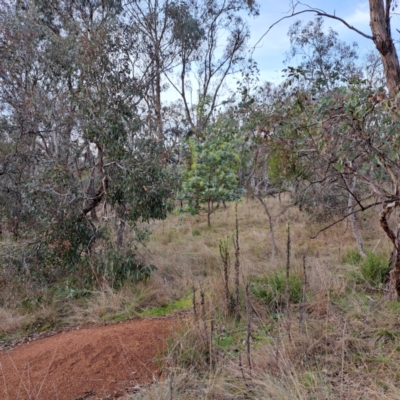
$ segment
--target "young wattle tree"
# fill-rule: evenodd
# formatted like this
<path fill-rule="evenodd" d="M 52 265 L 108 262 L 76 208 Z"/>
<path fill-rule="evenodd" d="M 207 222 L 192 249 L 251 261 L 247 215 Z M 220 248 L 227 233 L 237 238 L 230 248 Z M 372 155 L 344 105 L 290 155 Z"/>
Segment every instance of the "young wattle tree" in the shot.
<path fill-rule="evenodd" d="M 238 200 L 242 192 L 238 186 L 237 171 L 239 160 L 239 153 L 235 142 L 227 140 L 217 134 L 212 134 L 201 142 L 189 138 L 189 146 L 190 154 L 188 167 L 184 174 L 180 196 L 181 200 L 187 200 L 187 204 L 186 211 L 193 213 L 199 213 L 202 202 L 207 204 L 207 218 L 208 226 L 211 226 L 210 215 L 214 211 L 213 204 L 228 201 Z"/>

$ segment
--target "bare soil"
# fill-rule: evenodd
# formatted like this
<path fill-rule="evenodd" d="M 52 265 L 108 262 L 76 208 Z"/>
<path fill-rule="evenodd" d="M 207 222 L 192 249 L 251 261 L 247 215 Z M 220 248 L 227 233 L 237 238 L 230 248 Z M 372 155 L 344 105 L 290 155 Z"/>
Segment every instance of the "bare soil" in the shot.
<path fill-rule="evenodd" d="M 157 360 L 176 320 L 172 318 L 161 318 L 130 321 L 114 325 L 100 326 L 69 331 L 21 345 L 11 350 L 0 352 L 0 399 L 9 400 L 69 400 L 117 398 L 133 388 L 149 383 L 161 375 L 160 364 Z"/>

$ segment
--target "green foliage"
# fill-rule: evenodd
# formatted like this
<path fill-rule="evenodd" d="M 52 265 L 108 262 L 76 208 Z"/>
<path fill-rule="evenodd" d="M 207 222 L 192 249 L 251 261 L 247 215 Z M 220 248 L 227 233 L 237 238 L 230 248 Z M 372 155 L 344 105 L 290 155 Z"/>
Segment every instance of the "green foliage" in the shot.
<path fill-rule="evenodd" d="M 359 262 L 359 266 L 361 275 L 361 280 L 367 283 L 373 287 L 381 287 L 385 282 L 387 278 L 390 269 L 388 261 L 383 258 L 379 255 L 371 252 L 368 252 L 366 257 Z"/>
<path fill-rule="evenodd" d="M 182 311 L 190 309 L 192 305 L 192 298 L 185 298 L 183 299 L 176 300 L 172 302 L 164 304 L 158 307 L 147 309 L 140 314 L 143 316 L 163 316 L 169 314 L 173 312 Z"/>
<path fill-rule="evenodd" d="M 346 82 L 357 76 L 361 76 L 361 69 L 356 62 L 358 57 L 358 46 L 355 42 L 349 45 L 338 39 L 338 33 L 330 28 L 326 30 L 323 25 L 325 20 L 321 16 L 305 24 L 298 20 L 290 27 L 288 34 L 290 39 L 291 47 L 290 51 L 287 56 L 287 61 L 297 57 L 303 60 L 298 68 L 288 67 L 288 82 L 292 82 L 301 80 L 311 86 L 314 91 L 329 89 L 344 82 Z"/>
<path fill-rule="evenodd" d="M 341 262 L 344 264 L 358 265 L 362 259 L 361 255 L 360 254 L 357 249 L 354 248 L 349 250 L 343 255 Z"/>
<path fill-rule="evenodd" d="M 170 2 L 172 3 L 167 3 L 166 14 L 171 18 L 173 27 L 172 32 L 173 38 L 179 47 L 180 46 L 183 50 L 192 51 L 198 48 L 204 38 L 205 34 L 204 28 L 201 25 L 200 21 L 196 19 L 192 16 L 189 4 L 185 4 L 184 2 Z"/>
<path fill-rule="evenodd" d="M 351 249 L 342 257 L 342 262 L 358 267 L 358 271 L 353 274 L 359 283 L 366 283 L 375 288 L 381 287 L 387 280 L 390 269 L 388 260 L 381 255 L 368 251 L 366 257 L 362 258 L 357 249 Z"/>
<path fill-rule="evenodd" d="M 110 284 L 114 288 L 118 288 L 123 284 L 125 280 L 129 279 L 135 282 L 146 281 L 150 276 L 153 271 L 157 269 L 153 264 L 147 265 L 137 257 L 136 253 L 132 250 L 127 250 L 121 253 L 121 249 L 110 248 L 105 255 L 105 260 L 100 267 L 102 269 L 101 274 Z"/>
<path fill-rule="evenodd" d="M 44 236 L 44 240 L 40 247 L 41 253 L 43 256 L 43 269 L 46 270 L 46 266 L 52 266 L 53 271 L 60 267 L 69 270 L 74 270 L 79 263 L 82 252 L 88 248 L 90 242 L 96 235 L 95 229 L 86 218 L 78 214 L 73 214 L 54 221 Z"/>
<path fill-rule="evenodd" d="M 297 153 L 288 153 L 284 150 L 277 147 L 272 147 L 271 152 L 267 160 L 268 176 L 270 180 L 272 186 L 278 188 L 284 188 L 286 183 L 287 182 L 306 177 L 305 170 L 302 166 L 299 158 Z"/>
<path fill-rule="evenodd" d="M 128 150 L 124 150 L 120 158 L 120 162 L 111 166 L 109 170 L 110 182 L 109 186 L 108 201 L 114 206 L 122 204 L 128 207 L 127 218 L 131 221 L 137 221 L 142 220 L 147 221 L 152 218 L 159 219 L 164 219 L 168 211 L 171 207 L 168 202 L 175 187 L 176 177 L 176 173 L 173 168 L 167 165 L 163 162 L 163 158 L 168 158 L 168 153 L 160 142 L 149 139 L 138 139 L 132 147 Z"/>
<path fill-rule="evenodd" d="M 193 139 L 189 139 L 190 158 L 190 164 L 184 174 L 180 196 L 181 199 L 187 200 L 187 205 L 184 211 L 195 213 L 199 212 L 201 203 L 210 203 L 224 201 L 231 201 L 239 199 L 242 192 L 238 186 L 237 171 L 239 159 L 238 149 L 235 142 L 231 142 L 218 135 L 210 134 L 204 141 L 200 142 Z"/>
<path fill-rule="evenodd" d="M 257 279 L 252 286 L 251 291 L 254 296 L 274 308 L 279 308 L 284 304 L 285 300 L 286 276 L 286 269 L 281 269 L 261 278 Z M 290 302 L 295 303 L 300 303 L 302 296 L 302 277 L 300 273 L 296 272 L 292 272 L 289 279 L 289 284 Z"/>
<path fill-rule="evenodd" d="M 33 2 L 30 7 L 14 12 L 12 7 L 0 9 L 0 36 L 9 31 L 9 43 L 0 49 L 1 73 L 5 76 L 17 74 L 19 83 L 5 79 L 0 86 L 0 159 L 0 218 L 5 235 L 20 243 L 20 248 L 13 253 L 6 248 L 0 255 L 1 276 L 34 286 L 53 284 L 69 276 L 71 285 L 88 287 L 97 284 L 95 267 L 107 274 L 107 278 L 119 285 L 123 279 L 132 278 L 138 280 L 149 275 L 151 268 L 136 263 L 128 245 L 120 249 L 119 262 L 117 251 L 101 260 L 100 247 L 105 253 L 112 245 L 115 236 L 107 234 L 107 223 L 95 220 L 93 211 L 101 207 L 121 214 L 117 216 L 123 223 L 128 219 L 132 226 L 139 221 L 165 217 L 168 209 L 168 200 L 174 189 L 174 170 L 167 162 L 169 155 L 163 144 L 142 132 L 142 121 L 137 106 L 142 97 L 142 87 L 136 83 L 130 64 L 130 51 L 136 48 L 137 36 L 124 21 L 118 19 L 120 1 L 108 1 L 89 5 L 86 1 L 78 7 L 82 16 L 92 14 L 93 25 L 86 43 L 77 39 L 83 33 L 79 20 L 75 19 L 76 4 L 71 4 L 68 18 L 61 8 Z M 12 104 L 8 101 L 13 96 L 27 99 L 26 103 Z M 144 233 L 136 235 L 139 240 L 147 238 Z M 26 71 L 25 78 L 16 71 Z M 101 10 L 108 11 L 100 18 Z M 4 93 L 13 93 L 10 98 Z"/>

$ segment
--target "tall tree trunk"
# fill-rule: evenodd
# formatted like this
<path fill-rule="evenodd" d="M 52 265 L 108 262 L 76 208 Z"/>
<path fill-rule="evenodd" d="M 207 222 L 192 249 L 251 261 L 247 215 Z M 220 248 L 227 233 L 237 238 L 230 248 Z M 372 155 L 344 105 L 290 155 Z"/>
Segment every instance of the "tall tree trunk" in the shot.
<path fill-rule="evenodd" d="M 351 193 L 349 193 L 348 206 L 348 214 L 353 213 L 349 217 L 351 224 L 354 236 L 357 244 L 357 248 L 359 253 L 361 257 L 367 257 L 363 247 L 363 242 L 359 227 L 359 223 L 356 212 L 354 213 L 355 200 L 354 195 L 356 187 L 357 179 L 354 175 L 353 180 L 351 187 Z"/>
<path fill-rule="evenodd" d="M 122 247 L 125 224 L 125 215 L 126 209 L 124 204 L 120 204 L 122 205 L 117 206 L 116 212 L 117 220 L 117 238 L 116 243 L 118 247 Z"/>
<path fill-rule="evenodd" d="M 210 222 L 211 206 L 211 200 L 208 200 L 208 204 L 207 217 L 208 227 L 212 226 L 211 225 Z"/>
<path fill-rule="evenodd" d="M 95 165 L 95 161 L 94 156 L 90 148 L 90 143 L 88 143 L 87 148 L 87 154 L 88 162 L 90 170 L 89 181 L 89 185 L 87 189 L 87 195 L 92 199 L 94 199 L 96 195 L 94 169 Z M 90 212 L 91 217 L 93 221 L 97 221 L 98 220 L 95 206 Z"/>
<path fill-rule="evenodd" d="M 255 195 L 262 205 L 268 217 L 270 234 L 271 238 L 272 250 L 272 258 L 275 258 L 276 254 L 277 247 L 276 242 L 273 226 L 273 220 L 266 203 L 260 194 L 255 194 Z"/>
<path fill-rule="evenodd" d="M 390 0 L 369 0 L 370 8 L 370 25 L 374 43 L 381 56 L 387 83 L 389 91 L 392 96 L 396 95 L 398 91 L 400 83 L 400 65 L 395 46 L 394 45 L 391 32 L 390 19 L 390 9 L 392 1 Z"/>
<path fill-rule="evenodd" d="M 164 137 L 163 136 L 163 125 L 161 108 L 161 70 L 160 63 L 159 54 L 157 54 L 156 59 L 156 65 L 155 82 L 154 95 L 155 109 L 157 124 L 157 135 L 159 140 L 162 141 Z"/>

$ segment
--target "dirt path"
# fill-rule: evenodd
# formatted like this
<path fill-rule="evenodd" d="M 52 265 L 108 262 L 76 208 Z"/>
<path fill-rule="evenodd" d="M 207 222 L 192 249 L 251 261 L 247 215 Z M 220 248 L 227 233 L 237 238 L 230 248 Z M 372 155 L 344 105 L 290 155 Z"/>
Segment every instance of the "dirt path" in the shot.
<path fill-rule="evenodd" d="M 88 328 L 65 332 L 29 343 L 21 345 L 9 351 L 0 352 L 0 399 L 9 400 L 65 400 L 114 398 L 135 386 L 152 382 L 154 376 L 158 376 L 160 372 L 156 360 L 176 320 L 170 318 L 130 321 L 121 324 Z"/>

